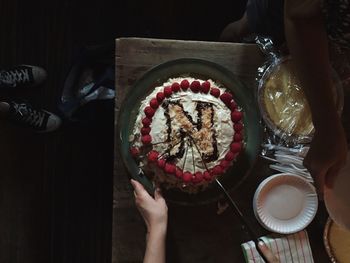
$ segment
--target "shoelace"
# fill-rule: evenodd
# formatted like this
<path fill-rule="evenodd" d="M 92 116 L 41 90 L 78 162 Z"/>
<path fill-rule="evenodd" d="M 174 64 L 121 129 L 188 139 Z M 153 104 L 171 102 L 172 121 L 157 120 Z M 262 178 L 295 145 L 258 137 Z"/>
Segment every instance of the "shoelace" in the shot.
<path fill-rule="evenodd" d="M 30 82 L 30 80 L 29 69 L 25 68 L 21 68 L 23 69 L 15 69 L 7 71 L 1 71 L 0 74 L 0 83 L 4 83 L 4 84 L 12 87 L 16 87 L 17 83 L 21 83 Z"/>
<path fill-rule="evenodd" d="M 42 128 L 44 119 L 45 119 L 46 113 L 43 111 L 36 110 L 26 104 L 14 104 L 13 106 L 15 110 L 15 115 L 26 124 L 36 128 Z"/>

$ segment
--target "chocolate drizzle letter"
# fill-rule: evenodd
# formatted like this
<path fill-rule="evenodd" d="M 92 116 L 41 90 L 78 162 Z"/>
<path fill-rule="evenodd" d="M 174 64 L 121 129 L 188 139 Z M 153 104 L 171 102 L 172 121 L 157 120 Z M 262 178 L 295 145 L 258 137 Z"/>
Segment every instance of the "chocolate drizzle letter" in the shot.
<path fill-rule="evenodd" d="M 209 162 L 217 160 L 218 156 L 217 142 L 215 130 L 213 129 L 214 115 L 214 109 L 213 104 L 205 102 L 197 102 L 196 108 L 197 116 L 197 121 L 194 121 L 191 115 L 185 111 L 182 104 L 178 101 L 167 101 L 162 104 L 162 106 L 165 110 L 164 114 L 166 118 L 167 130 L 167 140 L 169 144 L 168 150 L 169 154 L 167 159 L 170 160 L 182 158 L 185 153 L 184 147 L 189 146 L 184 142 L 186 137 L 190 137 L 198 147 L 201 153 L 201 157 L 204 161 Z M 174 141 L 178 141 L 179 138 L 183 142 L 176 147 L 170 142 Z"/>

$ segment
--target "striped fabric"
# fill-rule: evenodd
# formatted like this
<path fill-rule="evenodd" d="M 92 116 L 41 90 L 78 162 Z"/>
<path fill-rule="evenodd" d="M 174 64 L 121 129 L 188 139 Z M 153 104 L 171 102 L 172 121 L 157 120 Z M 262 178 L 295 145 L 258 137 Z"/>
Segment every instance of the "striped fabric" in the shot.
<path fill-rule="evenodd" d="M 273 235 L 260 238 L 265 242 L 280 261 L 282 263 L 314 263 L 312 253 L 307 233 L 305 230 L 289 235 L 279 235 L 281 236 Z M 253 241 L 249 241 L 241 245 L 242 247 L 246 262 L 249 263 L 263 263 L 264 261 L 260 256 L 256 249 Z"/>

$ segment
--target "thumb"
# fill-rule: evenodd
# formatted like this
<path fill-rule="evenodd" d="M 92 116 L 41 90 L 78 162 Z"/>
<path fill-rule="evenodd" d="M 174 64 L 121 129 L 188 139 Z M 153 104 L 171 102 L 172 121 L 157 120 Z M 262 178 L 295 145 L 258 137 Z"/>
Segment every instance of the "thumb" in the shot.
<path fill-rule="evenodd" d="M 146 190 L 144 188 L 142 184 L 137 181 L 133 179 L 130 180 L 130 181 L 134 189 L 135 193 L 137 196 L 141 196 L 147 194 L 148 194 Z"/>
<path fill-rule="evenodd" d="M 258 245 L 260 249 L 260 250 L 266 258 L 268 261 L 268 263 L 280 263 L 280 262 L 268 247 L 263 241 L 259 241 L 258 244 Z"/>

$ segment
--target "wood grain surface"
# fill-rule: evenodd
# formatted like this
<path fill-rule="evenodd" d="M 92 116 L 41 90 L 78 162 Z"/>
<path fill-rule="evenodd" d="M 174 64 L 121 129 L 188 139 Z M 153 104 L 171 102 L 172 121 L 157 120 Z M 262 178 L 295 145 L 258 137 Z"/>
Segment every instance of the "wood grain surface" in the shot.
<path fill-rule="evenodd" d="M 131 89 L 136 80 L 152 67 L 161 63 L 174 59 L 187 57 L 204 59 L 212 61 L 228 68 L 253 92 L 256 87 L 255 77 L 258 67 L 263 63 L 264 59 L 256 45 L 209 42 L 150 39 L 128 38 L 116 39 L 116 87 L 117 95 L 116 100 L 115 115 L 118 116 L 122 100 Z M 198 206 L 181 206 L 169 204 L 169 224 L 167 242 L 167 262 L 244 262 L 240 244 L 249 239 L 235 214 L 228 209 L 221 215 L 217 215 L 217 203 Z M 122 164 L 121 157 L 116 146 L 115 150 L 113 212 L 112 257 L 112 263 L 142 262 L 145 245 L 145 230 L 143 222 L 135 207 L 132 192 L 127 173 Z M 231 194 L 243 211 L 251 225 L 262 235 L 267 233 L 255 220 L 252 208 L 252 198 L 258 184 L 271 172 L 264 161 L 258 159 L 254 171 L 238 190 Z M 308 228 L 314 254 L 315 262 L 328 262 L 322 243 L 322 231 L 326 215 L 321 206 L 316 219 Z M 115 118 L 115 127 L 119 121 Z M 114 137 L 117 141 L 117 133 Z"/>

